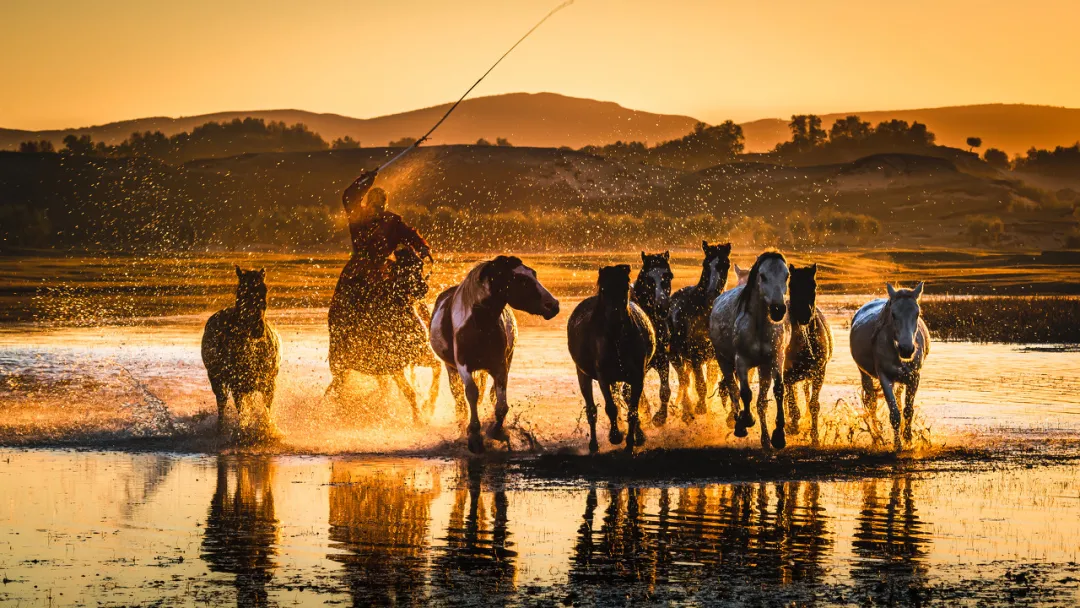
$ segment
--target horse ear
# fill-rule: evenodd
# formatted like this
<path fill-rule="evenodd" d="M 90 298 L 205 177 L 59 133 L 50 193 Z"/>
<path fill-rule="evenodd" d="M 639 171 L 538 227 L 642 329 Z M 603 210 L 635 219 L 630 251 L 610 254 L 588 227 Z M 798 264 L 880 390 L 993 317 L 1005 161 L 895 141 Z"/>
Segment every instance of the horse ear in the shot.
<path fill-rule="evenodd" d="M 264 280 L 266 272 L 265 267 L 259 269 L 259 278 Z"/>
<path fill-rule="evenodd" d="M 669 261 L 670 259 L 670 251 L 666 250 L 663 254 L 663 257 L 665 261 Z"/>
<path fill-rule="evenodd" d="M 646 255 L 645 251 L 641 251 L 641 257 L 643 264 L 646 260 Z"/>
<path fill-rule="evenodd" d="M 732 249 L 732 245 L 730 242 L 717 246 L 722 250 L 724 250 L 729 255 Z"/>
<path fill-rule="evenodd" d="M 789 273 L 794 273 L 796 269 L 796 265 L 792 263 L 789 263 L 788 266 Z"/>
<path fill-rule="evenodd" d="M 238 278 L 242 277 L 243 272 L 239 266 L 234 264 L 235 268 L 235 272 Z"/>
<path fill-rule="evenodd" d="M 887 289 L 888 294 L 890 299 L 894 298 L 897 292 L 894 288 L 890 283 L 886 283 Z"/>
<path fill-rule="evenodd" d="M 631 273 L 631 269 L 630 265 L 626 264 L 621 264 L 617 266 L 620 272 L 625 273 L 628 279 Z"/>
<path fill-rule="evenodd" d="M 702 249 L 703 251 L 707 251 L 708 249 L 708 244 L 706 240 L 702 240 Z"/>
<path fill-rule="evenodd" d="M 913 291 L 916 299 L 920 298 L 923 292 L 924 282 L 920 282 Z"/>
<path fill-rule="evenodd" d="M 816 273 L 818 269 L 818 265 L 815 261 L 810 267 L 810 270 L 812 275 L 816 275 Z"/>

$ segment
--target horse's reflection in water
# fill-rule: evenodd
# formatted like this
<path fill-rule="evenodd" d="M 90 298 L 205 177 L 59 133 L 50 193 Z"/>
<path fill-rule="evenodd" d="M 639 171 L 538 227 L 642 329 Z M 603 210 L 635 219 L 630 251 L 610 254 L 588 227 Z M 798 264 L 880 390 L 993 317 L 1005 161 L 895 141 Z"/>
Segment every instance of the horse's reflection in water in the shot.
<path fill-rule="evenodd" d="M 909 474 L 889 480 L 872 480 L 863 483 L 863 498 L 853 542 L 853 550 L 856 557 L 850 572 L 858 594 L 857 602 L 865 604 L 888 605 L 916 605 L 926 603 L 927 569 L 924 561 L 930 539 L 924 524 L 918 516 L 913 497 L 913 482 Z"/>
<path fill-rule="evenodd" d="M 445 540 L 445 549 L 434 559 L 432 576 L 433 598 L 441 602 L 470 605 L 502 605 L 512 602 L 516 587 L 516 556 L 508 527 L 508 502 L 505 486 L 506 466 L 499 464 L 485 464 L 479 461 L 470 461 L 462 467 L 464 486 L 460 485 L 455 493 Z"/>
<path fill-rule="evenodd" d="M 776 484 L 747 484 L 650 490 L 609 486 L 604 494 L 607 500 L 599 526 L 596 520 L 600 495 L 594 487 L 588 492 L 584 515 L 570 569 L 570 587 L 590 604 L 632 601 L 681 601 L 710 602 L 757 599 L 768 602 L 781 598 L 793 601 L 812 600 L 812 588 L 824 577 L 824 559 L 832 545 L 820 504 L 818 483 L 789 482 Z"/>
<path fill-rule="evenodd" d="M 212 572 L 234 574 L 238 606 L 267 605 L 267 587 L 273 576 L 278 537 L 278 524 L 275 514 L 273 491 L 274 463 L 268 458 L 251 459 L 219 456 L 217 462 L 217 480 L 205 527 L 201 555 Z"/>
<path fill-rule="evenodd" d="M 343 576 L 355 606 L 394 605 L 420 605 L 427 601 L 425 590 L 431 503 L 440 492 L 436 474 L 425 475 L 423 469 L 380 469 L 376 471 L 362 465 L 334 462 L 331 471 L 329 533 L 332 548 L 339 551 L 328 556 L 332 560 L 343 564 Z"/>

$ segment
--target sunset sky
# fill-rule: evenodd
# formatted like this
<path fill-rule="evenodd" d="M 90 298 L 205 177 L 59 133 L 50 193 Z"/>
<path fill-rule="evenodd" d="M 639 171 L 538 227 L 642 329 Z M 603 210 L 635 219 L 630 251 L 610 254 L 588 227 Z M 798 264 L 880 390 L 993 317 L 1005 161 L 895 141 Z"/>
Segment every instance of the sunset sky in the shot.
<path fill-rule="evenodd" d="M 707 121 L 744 120 L 802 112 L 892 109 L 993 102 L 1015 102 L 1080 107 L 1080 81 L 1075 70 L 1080 57 L 1080 2 L 1073 0 L 988 1 L 984 0 L 910 0 L 902 3 L 835 0 L 698 1 L 578 0 L 524 42 L 473 94 L 546 91 L 612 101 L 634 109 L 691 115 Z M 31 129 L 73 127 L 155 115 L 181 116 L 219 111 L 291 108 L 368 118 L 452 101 L 558 0 L 235 1 L 117 0 L 102 2 L 63 0 L 5 0 L 0 3 L 0 67 L 0 127 Z"/>

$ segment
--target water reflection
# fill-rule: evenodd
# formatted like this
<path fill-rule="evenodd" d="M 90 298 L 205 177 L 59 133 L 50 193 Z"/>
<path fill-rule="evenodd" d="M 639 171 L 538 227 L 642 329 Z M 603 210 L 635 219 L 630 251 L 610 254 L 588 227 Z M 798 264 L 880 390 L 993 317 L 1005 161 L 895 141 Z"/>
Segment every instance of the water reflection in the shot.
<path fill-rule="evenodd" d="M 237 606 L 259 606 L 267 604 L 267 587 L 273 576 L 278 537 L 278 522 L 276 518 L 273 493 L 274 461 L 268 458 L 240 458 L 219 456 L 217 460 L 217 480 L 204 531 L 201 556 L 207 563 L 211 571 L 236 575 Z"/>
<path fill-rule="evenodd" d="M 660 599 L 678 600 L 685 591 L 715 600 L 745 597 L 746 592 L 763 586 L 799 583 L 807 587 L 819 582 L 825 570 L 824 562 L 832 545 L 817 483 L 789 483 L 721 485 L 650 490 L 609 486 L 604 493 L 607 502 L 597 528 L 598 488 L 590 488 L 571 563 L 570 587 L 599 603 L 633 600 Z"/>
<path fill-rule="evenodd" d="M 368 466 L 335 462 L 331 470 L 329 536 L 333 548 L 339 551 L 327 557 L 343 565 L 343 575 L 355 606 L 384 605 L 419 605 L 426 602 L 424 590 L 429 549 L 429 531 L 432 501 L 440 492 L 437 477 L 420 468 L 398 469 L 374 469 Z"/>
<path fill-rule="evenodd" d="M 486 464 L 477 460 L 471 460 L 461 466 L 465 485 L 459 484 L 455 491 L 443 549 L 434 559 L 432 578 L 433 596 L 439 600 L 477 605 L 503 605 L 514 599 L 517 553 L 513 549 L 509 527 L 505 464 Z"/>
<path fill-rule="evenodd" d="M 852 543 L 856 559 L 851 568 L 851 576 L 861 598 L 876 604 L 899 604 L 919 603 L 926 594 L 927 580 L 927 567 L 924 561 L 931 539 L 917 513 L 913 498 L 913 482 L 910 474 L 888 480 L 876 480 L 864 482 L 862 490 L 862 507 L 857 517 L 857 526 Z"/>

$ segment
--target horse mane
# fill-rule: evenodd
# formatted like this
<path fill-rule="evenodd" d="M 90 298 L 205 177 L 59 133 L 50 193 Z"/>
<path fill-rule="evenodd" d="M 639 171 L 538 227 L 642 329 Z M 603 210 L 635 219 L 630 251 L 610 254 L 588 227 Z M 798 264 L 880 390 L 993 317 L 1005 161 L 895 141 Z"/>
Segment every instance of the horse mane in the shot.
<path fill-rule="evenodd" d="M 473 267 L 459 285 L 456 291 L 457 298 L 463 303 L 467 305 L 471 305 L 480 301 L 490 293 L 481 276 L 484 271 L 492 262 L 486 261 L 480 263 Z"/>
<path fill-rule="evenodd" d="M 760 267 L 766 262 L 772 260 L 778 260 L 786 264 L 786 259 L 783 254 L 778 251 L 772 250 L 761 253 L 757 258 L 751 268 L 747 279 L 747 283 L 737 297 L 737 303 L 740 310 L 744 310 L 751 300 L 751 293 L 756 290 L 757 279 L 760 273 Z"/>

